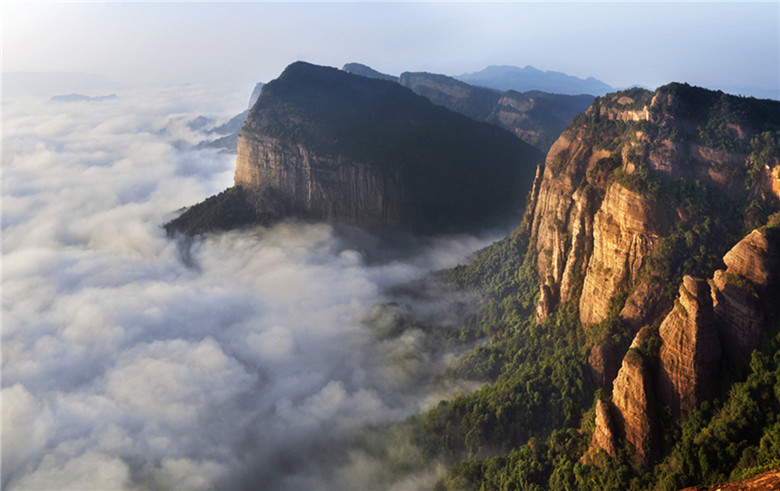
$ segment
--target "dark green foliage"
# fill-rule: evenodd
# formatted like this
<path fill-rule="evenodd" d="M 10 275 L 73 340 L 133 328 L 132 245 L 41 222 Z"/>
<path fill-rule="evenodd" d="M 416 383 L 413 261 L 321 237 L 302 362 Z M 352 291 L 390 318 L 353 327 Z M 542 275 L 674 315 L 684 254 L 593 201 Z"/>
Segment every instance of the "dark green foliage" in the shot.
<path fill-rule="evenodd" d="M 676 297 L 683 275 L 709 277 L 713 271 L 722 267 L 722 257 L 747 231 L 743 222 L 744 201 L 734 202 L 712 186 L 695 180 L 681 179 L 676 181 L 661 181 L 657 200 L 669 209 L 684 217 L 684 220 L 675 220 L 667 235 L 659 239 L 643 270 L 643 274 L 653 277 L 665 291 L 667 299 L 671 300 Z"/>
<path fill-rule="evenodd" d="M 780 130 L 780 102 L 749 97 L 732 96 L 719 91 L 712 91 L 686 84 L 672 83 L 658 89 L 655 113 L 670 114 L 679 119 L 684 119 L 698 123 L 695 131 L 689 134 L 697 143 L 721 150 L 747 153 L 749 146 L 749 139 L 741 136 L 739 130 L 749 128 L 757 133 Z"/>
<path fill-rule="evenodd" d="M 470 85 L 448 76 L 424 72 L 420 73 L 405 72 L 399 78 L 400 84 L 411 89 L 416 93 L 427 98 L 435 104 L 440 105 L 479 121 L 485 121 L 493 112 L 501 96 L 500 92 L 490 89 Z"/>
<path fill-rule="evenodd" d="M 451 372 L 458 377 L 492 382 L 473 393 L 461 395 L 440 404 L 413 422 L 416 443 L 428 458 L 439 456 L 451 462 L 464 457 L 484 457 L 494 452 L 505 453 L 534 437 L 545 438 L 556 428 L 565 428 L 577 424 L 591 392 L 585 364 L 584 333 L 579 327 L 576 306 L 568 305 L 543 323 L 536 325 L 532 314 L 538 287 L 531 255 L 524 252 L 527 239 L 518 233 L 484 250 L 472 265 L 457 268 L 450 273 L 449 281 L 462 287 L 486 287 L 486 298 L 479 314 L 470 320 L 473 329 L 488 337 L 488 341 L 462 360 Z"/>
<path fill-rule="evenodd" d="M 441 455 L 448 461 L 467 459 L 453 465 L 438 485 L 451 489 L 677 489 L 683 486 L 744 478 L 780 463 L 780 338 L 777 324 L 761 353 L 755 353 L 749 369 L 724 373 L 722 397 L 693 411 L 681 428 L 674 426 L 669 408 L 658 408 L 665 459 L 650 472 L 630 465 L 630 448 L 618 449 L 618 459 L 609 458 L 603 453 L 588 456 L 599 461 L 599 468 L 581 461 L 593 430 L 592 390 L 585 374 L 586 347 L 593 344 L 618 344 L 627 348 L 632 334 L 617 316 L 634 284 L 628 284 L 612 302 L 608 319 L 588 329 L 588 338 L 584 340 L 575 305 L 563 304 L 545 321 L 536 326 L 532 314 L 538 286 L 533 252 L 520 259 L 522 247 L 510 248 L 510 239 L 494 250 L 481 256 L 473 270 L 462 266 L 454 277 L 458 284 L 486 288 L 491 292 L 472 329 L 489 338 L 453 370 L 456 375 L 491 382 L 478 391 L 443 403 L 414 422 L 418 441 L 425 455 Z M 715 269 L 723 269 L 722 256 L 751 229 L 769 223 L 763 230 L 780 230 L 776 200 L 756 192 L 766 168 L 780 163 L 778 130 L 780 103 L 728 96 L 680 84 L 671 84 L 654 93 L 640 90 L 597 98 L 589 112 L 578 117 L 568 132 L 595 147 L 615 152 L 591 166 L 579 186 L 601 190 L 614 181 L 641 195 L 648 204 L 660 236 L 637 281 L 649 281 L 667 295 L 662 304 L 671 306 L 684 274 L 710 278 Z M 747 167 L 711 162 L 708 169 L 745 183 L 744 193 L 699 180 L 702 164 L 685 153 L 690 143 L 749 155 Z M 678 155 L 685 177 L 673 180 L 656 174 L 650 167 L 656 152 L 665 151 L 660 139 L 670 139 L 683 152 Z M 660 343 L 657 325 L 646 328 L 646 338 L 628 356 L 639 357 L 652 368 L 657 362 Z M 653 123 L 609 119 L 610 111 L 637 110 L 649 105 L 654 96 L 657 102 L 651 110 Z M 549 162 L 553 176 L 565 172 L 570 158 L 564 152 L 558 161 Z M 632 174 L 623 173 L 623 155 L 635 166 Z M 508 259 L 517 275 L 507 274 L 500 265 Z M 604 391 L 595 397 L 609 397 Z"/>
<path fill-rule="evenodd" d="M 699 483 L 713 483 L 743 478 L 780 459 L 780 337 L 777 322 L 772 333 L 765 342 L 762 350 L 754 352 L 747 379 L 732 386 L 723 402 L 705 403 L 690 413 L 688 421 L 681 428 L 679 441 L 666 459 L 657 466 L 654 477 L 663 489 L 678 488 Z"/>
<path fill-rule="evenodd" d="M 553 431 L 544 442 L 534 439 L 503 456 L 462 462 L 450 468 L 440 485 L 449 489 L 576 489 L 581 490 L 676 489 L 697 484 L 708 484 L 751 477 L 759 472 L 780 466 L 780 336 L 775 325 L 775 335 L 766 341 L 762 350 L 754 353 L 747 379 L 731 387 L 724 401 L 706 402 L 689 414 L 688 419 L 676 433 L 676 441 L 666 458 L 648 474 L 629 465 L 627 449 L 622 449 L 614 460 L 601 453 L 600 468 L 579 461 L 590 439 L 589 432 L 582 433 L 573 429 Z M 656 349 L 650 345 L 640 347 L 639 351 Z"/>
<path fill-rule="evenodd" d="M 495 299 L 502 299 L 521 289 L 518 285 L 521 280 L 529 280 L 535 285 L 535 280 L 528 275 L 517 274 L 523 268 L 523 262 L 528 246 L 528 238 L 527 234 L 516 232 L 509 236 L 480 251 L 468 266 L 460 265 L 444 272 L 444 280 L 457 288 L 466 289 L 477 289 L 483 294 Z M 531 289 L 532 285 L 524 285 L 523 290 Z M 530 305 L 527 300 L 523 305 L 527 310 Z"/>
<path fill-rule="evenodd" d="M 267 224 L 273 220 L 287 215 L 289 211 L 284 204 L 274 198 L 270 190 L 251 194 L 242 188 L 236 186 L 228 189 L 219 194 L 189 208 L 180 216 L 164 225 L 167 234 L 181 233 L 185 235 L 193 235 L 213 231 L 228 230 L 252 225 Z"/>

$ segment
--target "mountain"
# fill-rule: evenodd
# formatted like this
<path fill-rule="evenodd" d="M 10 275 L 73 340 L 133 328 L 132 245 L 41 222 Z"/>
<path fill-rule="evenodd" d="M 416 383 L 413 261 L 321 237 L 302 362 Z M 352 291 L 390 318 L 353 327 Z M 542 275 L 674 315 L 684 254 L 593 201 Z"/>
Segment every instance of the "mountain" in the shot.
<path fill-rule="evenodd" d="M 259 97 L 263 86 L 264 86 L 264 82 L 258 82 L 253 89 L 250 98 L 247 109 L 251 109 L 251 108 L 255 103 Z"/>
<path fill-rule="evenodd" d="M 223 151 L 232 153 L 236 151 L 240 131 L 251 108 L 258 99 L 264 83 L 258 82 L 255 86 L 251 94 L 247 110 L 240 113 L 224 123 L 208 130 L 208 133 L 222 135 L 215 139 L 203 141 L 198 144 L 196 148 L 215 148 Z"/>
<path fill-rule="evenodd" d="M 745 98 L 676 83 L 650 91 L 638 88 L 599 97 L 564 131 L 537 172 L 523 222 L 512 235 L 481 252 L 472 263 L 443 274 L 452 286 L 482 291 L 481 313 L 466 322 L 460 335 L 488 338 L 451 370 L 459 377 L 487 381 L 481 389 L 443 402 L 411 423 L 412 437 L 424 455 L 453 464 L 439 484 L 447 488 L 666 489 L 745 478 L 767 468 L 780 467 L 780 400 L 777 396 L 780 375 L 780 102 Z"/>
<path fill-rule="evenodd" d="M 111 94 L 102 96 L 88 96 L 83 94 L 75 93 L 70 94 L 58 95 L 50 97 L 52 101 L 61 102 L 77 102 L 96 101 L 100 101 L 117 99 L 119 97 L 115 94 Z"/>
<path fill-rule="evenodd" d="M 343 71 L 357 75 L 377 79 L 391 81 L 398 81 L 398 77 L 396 77 L 379 72 L 368 66 L 358 63 L 347 63 L 342 68 Z"/>
<path fill-rule="evenodd" d="M 247 117 L 238 139 L 238 154 L 234 188 L 193 207 L 166 226 L 168 231 L 192 234 L 252 223 L 265 223 L 289 216 L 320 220 L 343 221 L 371 227 L 392 228 L 424 233 L 462 230 L 496 224 L 516 212 L 530 186 L 536 164 L 544 158 L 539 151 L 496 126 L 478 122 L 434 104 L 396 83 L 353 75 L 340 70 L 298 62 L 288 66 L 278 79 L 266 84 Z"/>
<path fill-rule="evenodd" d="M 454 78 L 470 84 L 504 91 L 511 90 L 522 92 L 536 90 L 559 94 L 577 95 L 582 94 L 604 95 L 616 89 L 592 77 L 582 79 L 559 72 L 539 70 L 529 65 L 523 68 L 511 66 L 490 66 L 480 71 L 472 73 L 465 73 Z"/>
<path fill-rule="evenodd" d="M 569 125 L 575 116 L 584 111 L 593 100 L 593 96 L 585 95 L 574 96 L 532 91 L 521 93 L 511 90 L 502 93 L 492 89 L 474 86 L 447 76 L 437 74 L 404 72 L 399 78 L 400 84 L 438 104 L 477 120 L 495 124 L 510 131 L 523 140 L 546 152 L 561 133 L 565 127 Z"/>

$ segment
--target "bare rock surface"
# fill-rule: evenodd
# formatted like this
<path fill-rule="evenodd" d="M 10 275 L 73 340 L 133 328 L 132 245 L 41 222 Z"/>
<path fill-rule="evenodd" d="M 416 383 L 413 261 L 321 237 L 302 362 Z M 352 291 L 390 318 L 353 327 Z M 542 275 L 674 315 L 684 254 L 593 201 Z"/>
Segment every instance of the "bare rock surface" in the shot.
<path fill-rule="evenodd" d="M 717 385 L 721 355 L 719 336 L 713 311 L 710 288 L 706 280 L 685 276 L 675 306 L 660 326 L 659 333 L 661 340 L 658 387 L 660 401 L 671 408 L 673 417 L 677 422 L 699 403 L 715 396 Z"/>

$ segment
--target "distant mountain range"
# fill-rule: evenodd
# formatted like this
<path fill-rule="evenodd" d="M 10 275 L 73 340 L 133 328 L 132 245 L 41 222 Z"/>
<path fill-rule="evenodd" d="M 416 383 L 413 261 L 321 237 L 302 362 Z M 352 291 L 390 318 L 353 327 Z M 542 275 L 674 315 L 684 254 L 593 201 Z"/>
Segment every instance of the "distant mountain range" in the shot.
<path fill-rule="evenodd" d="M 70 94 L 58 95 L 51 97 L 51 101 L 64 102 L 73 102 L 96 101 L 100 101 L 116 99 L 119 97 L 115 94 L 111 94 L 102 96 L 88 96 L 83 94 L 75 93 Z"/>
<path fill-rule="evenodd" d="M 617 90 L 605 83 L 592 77 L 583 79 L 560 72 L 538 70 L 530 65 L 522 68 L 511 66 L 490 66 L 478 72 L 464 74 L 453 77 L 469 84 L 505 91 L 512 90 L 523 92 L 531 90 L 539 90 L 559 94 L 577 95 L 581 94 L 602 95 Z"/>
<path fill-rule="evenodd" d="M 58 94 L 81 93 L 97 91 L 105 93 L 120 88 L 119 84 L 101 75 L 91 73 L 69 72 L 2 72 L 2 91 L 3 99 L 7 99 L 20 96 L 39 96 L 50 97 Z"/>
<path fill-rule="evenodd" d="M 515 90 L 502 91 L 470 84 L 445 75 L 422 72 L 406 72 L 397 77 L 384 74 L 364 65 L 349 62 L 342 70 L 367 77 L 395 81 L 437 104 L 476 120 L 498 125 L 510 131 L 523 140 L 546 152 L 555 140 L 576 115 L 585 110 L 593 100 L 594 96 L 585 94 L 575 96 L 535 90 L 522 93 Z"/>
<path fill-rule="evenodd" d="M 505 128 L 524 141 L 546 152 L 561 132 L 575 116 L 586 109 L 593 100 L 593 95 L 582 94 L 578 95 L 557 94 L 551 91 L 535 90 L 522 93 L 515 90 L 500 91 L 495 89 L 472 85 L 445 75 L 419 72 L 405 72 L 398 77 L 382 73 L 368 66 L 358 63 L 348 63 L 341 69 L 346 72 L 369 78 L 395 82 L 410 89 L 435 103 L 479 121 L 486 122 Z M 248 111 L 244 111 L 226 123 L 211 129 L 209 133 L 220 135 L 217 139 L 201 142 L 199 148 L 216 148 L 229 152 L 236 152 L 238 136 Z M 263 84 L 257 84 L 250 99 L 250 108 L 258 96 Z"/>
<path fill-rule="evenodd" d="M 478 72 L 462 74 L 450 77 L 470 85 L 492 89 L 503 92 L 511 90 L 520 92 L 533 91 L 540 91 L 554 94 L 575 95 L 587 94 L 594 95 L 602 95 L 617 90 L 605 83 L 592 77 L 583 79 L 560 72 L 540 70 L 528 65 L 523 68 L 512 66 L 490 66 Z M 404 76 L 397 77 L 379 72 L 368 66 L 358 63 L 347 63 L 342 69 L 348 72 L 366 77 L 397 81 Z"/>

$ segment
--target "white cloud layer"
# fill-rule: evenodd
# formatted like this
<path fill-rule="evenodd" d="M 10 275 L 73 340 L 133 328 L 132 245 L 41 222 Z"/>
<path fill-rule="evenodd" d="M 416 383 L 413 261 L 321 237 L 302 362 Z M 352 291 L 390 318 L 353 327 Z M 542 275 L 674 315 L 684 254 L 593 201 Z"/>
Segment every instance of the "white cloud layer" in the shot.
<path fill-rule="evenodd" d="M 230 186 L 235 157 L 185 149 L 202 138 L 185 124 L 199 114 L 223 114 L 220 95 L 187 86 L 123 94 L 112 100 L 65 103 L 30 99 L 3 101 L 2 302 L 2 483 L 4 489 L 207 489 L 264 487 L 274 489 L 362 487 L 386 478 L 385 487 L 413 488 L 431 484 L 437 470 L 388 479 L 386 470 L 366 452 L 350 446 L 359 431 L 402 419 L 434 399 L 428 375 L 441 368 L 446 358 L 425 350 L 427 334 L 416 328 L 398 330 L 391 314 L 375 307 L 388 299 L 386 289 L 455 263 L 487 242 L 473 237 L 455 237 L 429 241 L 410 255 L 397 254 L 369 262 L 366 255 L 377 254 L 375 238 L 351 230 L 360 240 L 347 241 L 329 225 L 280 224 L 272 228 L 222 234 L 192 244 L 193 267 L 181 262 L 181 244 L 167 238 L 160 227 L 176 210 Z"/>

